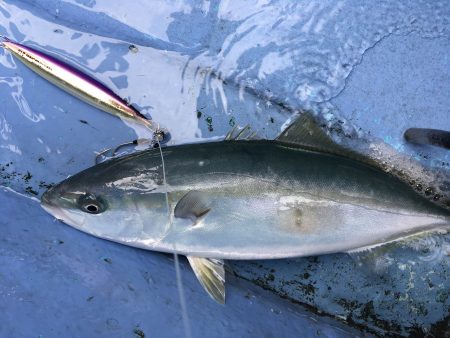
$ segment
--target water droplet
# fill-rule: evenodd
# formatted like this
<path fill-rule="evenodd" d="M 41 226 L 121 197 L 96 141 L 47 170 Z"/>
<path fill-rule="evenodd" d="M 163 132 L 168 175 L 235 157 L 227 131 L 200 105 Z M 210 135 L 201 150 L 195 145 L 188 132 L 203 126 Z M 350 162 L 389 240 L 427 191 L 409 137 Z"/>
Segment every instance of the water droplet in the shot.
<path fill-rule="evenodd" d="M 213 120 L 211 116 L 208 116 L 205 120 L 208 126 L 208 129 L 211 133 L 214 130 L 212 124 Z"/>
<path fill-rule="evenodd" d="M 232 127 L 234 127 L 236 123 L 235 122 L 235 118 L 233 117 L 231 117 L 229 121 L 229 125 Z"/>

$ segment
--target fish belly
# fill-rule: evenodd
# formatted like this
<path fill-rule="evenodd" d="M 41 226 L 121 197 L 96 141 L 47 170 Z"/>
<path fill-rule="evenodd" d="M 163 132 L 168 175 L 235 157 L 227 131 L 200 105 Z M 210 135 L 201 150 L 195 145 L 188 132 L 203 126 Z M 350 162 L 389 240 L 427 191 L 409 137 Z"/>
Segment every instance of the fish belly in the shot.
<path fill-rule="evenodd" d="M 406 210 L 383 208 L 376 206 L 345 202 L 344 203 L 322 198 L 315 198 L 308 194 L 300 194 L 267 192 L 256 196 L 211 196 L 212 202 L 211 211 L 195 225 L 185 220 L 175 220 L 172 230 L 164 240 L 169 246 L 173 245 L 174 251 L 186 254 L 209 257 L 231 259 L 267 259 L 306 256 L 349 251 L 363 247 L 375 245 L 399 239 L 420 232 L 449 225 L 445 219 L 431 215 L 414 213 Z"/>

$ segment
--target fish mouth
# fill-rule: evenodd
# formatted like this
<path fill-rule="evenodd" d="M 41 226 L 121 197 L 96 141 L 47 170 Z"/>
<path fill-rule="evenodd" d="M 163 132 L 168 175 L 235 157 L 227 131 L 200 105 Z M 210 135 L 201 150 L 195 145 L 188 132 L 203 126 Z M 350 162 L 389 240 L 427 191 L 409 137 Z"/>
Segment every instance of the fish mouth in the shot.
<path fill-rule="evenodd" d="M 76 221 L 68 212 L 67 213 L 64 209 L 57 205 L 51 197 L 51 190 L 48 190 L 42 195 L 41 200 L 41 207 L 47 212 L 53 216 L 60 221 L 69 225 L 77 228 L 81 227 L 84 223 L 84 219 Z"/>
<path fill-rule="evenodd" d="M 55 205 L 50 196 L 50 190 L 48 190 L 42 195 L 41 200 L 41 207 L 47 212 L 52 215 L 56 218 L 62 221 L 64 220 L 64 214 L 62 210 L 62 209 Z"/>

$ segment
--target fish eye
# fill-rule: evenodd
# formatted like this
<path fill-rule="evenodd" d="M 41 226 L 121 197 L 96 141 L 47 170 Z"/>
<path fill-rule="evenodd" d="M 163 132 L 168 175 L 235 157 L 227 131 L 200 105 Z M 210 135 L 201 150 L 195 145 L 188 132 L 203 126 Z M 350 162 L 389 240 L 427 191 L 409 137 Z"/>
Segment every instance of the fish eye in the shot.
<path fill-rule="evenodd" d="M 86 194 L 79 197 L 78 202 L 80 209 L 85 212 L 92 214 L 97 214 L 101 213 L 106 210 L 106 204 L 101 198 L 96 196 L 92 194 Z"/>
<path fill-rule="evenodd" d="M 88 204 L 84 206 L 83 206 L 86 211 L 90 213 L 97 213 L 99 210 L 98 206 L 95 204 Z"/>

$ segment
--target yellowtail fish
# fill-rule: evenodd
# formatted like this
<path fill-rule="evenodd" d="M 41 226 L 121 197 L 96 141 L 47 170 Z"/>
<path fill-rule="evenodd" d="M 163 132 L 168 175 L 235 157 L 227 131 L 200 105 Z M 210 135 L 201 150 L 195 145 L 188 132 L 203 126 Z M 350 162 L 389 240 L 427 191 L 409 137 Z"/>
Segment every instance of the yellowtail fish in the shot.
<path fill-rule="evenodd" d="M 8 51 L 29 68 L 55 85 L 69 93 L 103 111 L 107 112 L 123 119 L 128 122 L 143 125 L 156 134 L 161 141 L 167 138 L 167 132 L 162 130 L 158 125 L 143 115 L 136 109 L 104 85 L 75 68 L 61 61 L 42 52 L 10 40 L 4 36 L 0 36 L 2 39 L 0 45 Z"/>
<path fill-rule="evenodd" d="M 67 224 L 92 235 L 131 246 L 152 250 L 186 255 L 197 277 L 210 296 L 220 303 L 225 301 L 225 272 L 222 259 L 273 259 L 359 251 L 429 231 L 446 230 L 450 229 L 450 211 L 440 207 L 420 196 L 408 185 L 399 179 L 372 166 L 368 160 L 334 143 L 314 122 L 305 114 L 275 140 L 244 140 L 241 133 L 222 142 L 188 144 L 148 150 L 110 160 L 87 169 L 67 179 L 50 189 L 42 196 L 41 203 L 44 209 Z M 164 171 L 159 150 L 164 154 Z M 165 204 L 169 203 L 170 218 Z"/>

